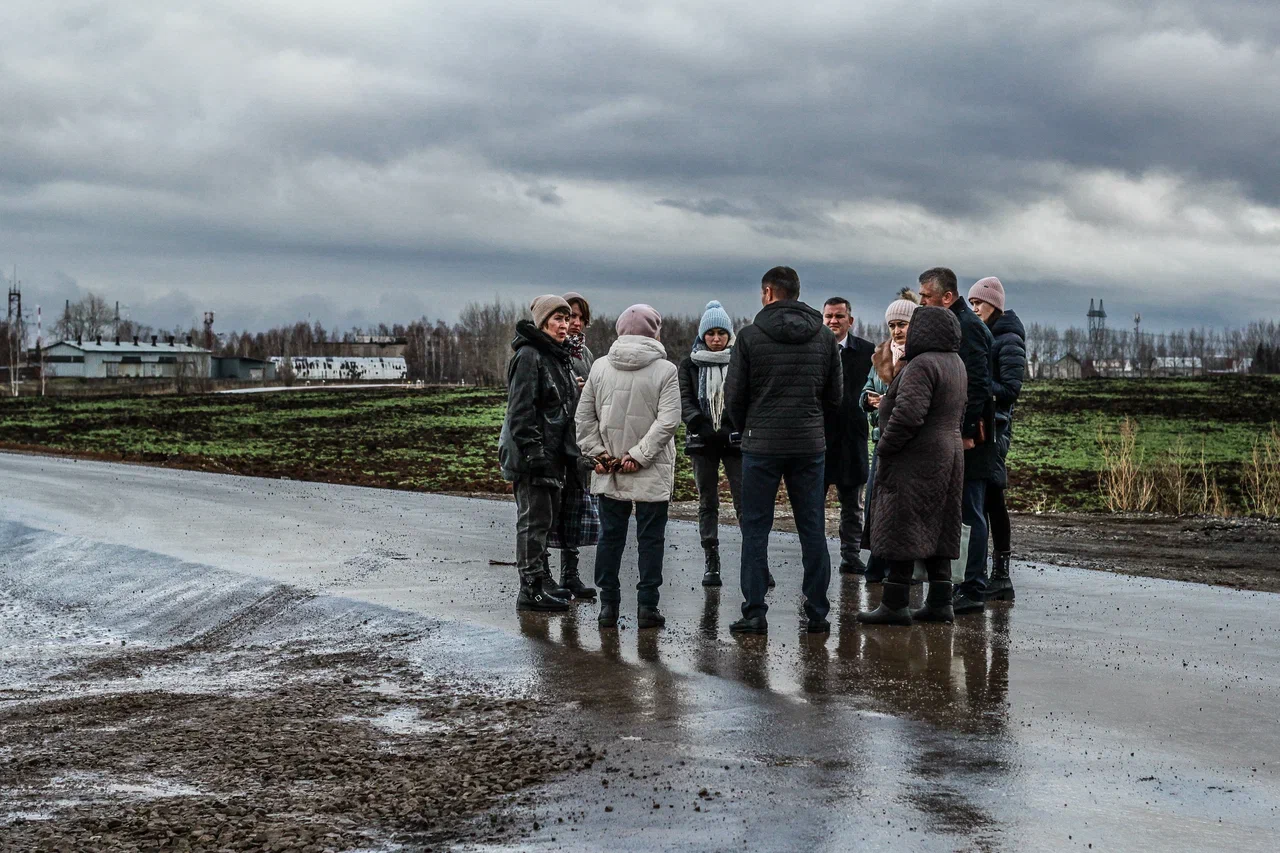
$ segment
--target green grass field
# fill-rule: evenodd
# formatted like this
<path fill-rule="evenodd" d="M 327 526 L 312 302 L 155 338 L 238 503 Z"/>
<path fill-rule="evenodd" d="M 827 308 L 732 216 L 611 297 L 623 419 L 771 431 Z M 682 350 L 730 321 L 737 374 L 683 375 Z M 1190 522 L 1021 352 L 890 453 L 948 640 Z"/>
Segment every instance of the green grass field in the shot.
<path fill-rule="evenodd" d="M 496 442 L 503 415 L 504 394 L 499 389 L 429 389 L 425 391 L 302 391 L 268 394 L 92 399 L 6 399 L 0 406 L 0 446 L 239 473 L 429 491 L 495 492 L 508 490 L 497 469 Z M 1185 462 L 1199 464 L 1202 450 L 1211 472 L 1234 505 L 1241 506 L 1241 471 L 1253 448 L 1280 419 L 1280 382 L 1268 377 L 1231 377 L 1189 380 L 1093 380 L 1029 383 L 1018 406 L 1010 463 L 1013 505 L 1022 508 L 1093 510 L 1104 508 L 1098 490 L 1099 432 L 1115 433 L 1126 416 L 1137 424 L 1139 451 L 1148 462 L 1163 459 L 1181 440 Z M 676 498 L 685 501 L 695 496 L 690 467 L 682 453 Z"/>

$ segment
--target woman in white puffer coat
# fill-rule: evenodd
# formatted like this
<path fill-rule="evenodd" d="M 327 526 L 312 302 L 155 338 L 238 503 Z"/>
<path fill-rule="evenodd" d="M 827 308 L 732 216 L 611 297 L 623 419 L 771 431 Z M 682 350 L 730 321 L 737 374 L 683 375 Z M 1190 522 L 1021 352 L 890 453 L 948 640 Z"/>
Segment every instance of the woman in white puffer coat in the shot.
<path fill-rule="evenodd" d="M 602 603 L 598 619 L 601 628 L 616 628 L 620 601 L 619 571 L 633 502 L 636 510 L 639 574 L 637 596 L 639 628 L 661 627 L 666 621 L 658 608 L 669 503 L 674 486 L 676 459 L 675 434 L 681 418 L 678 372 L 660 343 L 661 315 L 649 305 L 632 305 L 617 320 L 618 338 L 605 358 L 596 360 L 582 393 L 575 418 L 581 456 L 597 460 L 590 491 L 600 497 L 601 532 L 596 554 L 595 576 Z"/>

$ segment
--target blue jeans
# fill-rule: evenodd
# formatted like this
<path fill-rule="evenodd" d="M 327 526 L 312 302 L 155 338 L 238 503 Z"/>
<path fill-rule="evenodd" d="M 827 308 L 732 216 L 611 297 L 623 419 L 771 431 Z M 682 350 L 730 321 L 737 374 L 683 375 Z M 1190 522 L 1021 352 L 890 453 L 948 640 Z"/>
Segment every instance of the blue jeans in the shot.
<path fill-rule="evenodd" d="M 744 601 L 742 612 L 745 617 L 764 616 L 768 608 L 765 599 L 769 571 L 768 556 L 768 540 L 773 525 L 776 499 L 780 482 L 785 481 L 802 550 L 803 575 L 802 590 L 806 599 L 805 610 L 809 619 L 824 619 L 829 611 L 830 558 L 825 537 L 824 484 L 825 454 L 799 457 L 762 456 L 744 453 L 742 471 L 742 515 L 740 521 L 742 537 L 741 584 Z"/>
<path fill-rule="evenodd" d="M 634 502 L 637 528 L 639 581 L 637 585 L 637 602 L 639 606 L 657 607 L 659 601 L 659 589 L 663 581 L 663 560 L 665 548 L 665 529 L 668 517 L 668 502 Z M 601 532 L 596 551 L 595 582 L 600 589 L 601 602 L 617 603 L 621 600 L 619 574 L 633 502 L 616 500 L 601 494 L 600 501 Z"/>
<path fill-rule="evenodd" d="M 985 498 L 988 485 L 987 480 L 971 480 L 964 483 L 962 510 L 963 523 L 971 526 L 971 536 L 965 572 L 965 580 L 959 591 L 982 601 L 987 585 L 986 567 L 987 557 L 988 524 L 985 513 Z"/>

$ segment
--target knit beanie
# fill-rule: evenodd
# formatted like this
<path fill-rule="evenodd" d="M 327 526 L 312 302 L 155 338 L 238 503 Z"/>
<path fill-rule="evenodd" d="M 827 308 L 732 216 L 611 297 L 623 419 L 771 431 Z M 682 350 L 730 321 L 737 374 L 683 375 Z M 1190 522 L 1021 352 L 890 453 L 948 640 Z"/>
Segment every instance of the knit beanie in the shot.
<path fill-rule="evenodd" d="M 635 335 L 653 338 L 657 337 L 662 325 L 661 315 L 653 308 L 646 304 L 637 304 L 631 306 L 621 313 L 617 321 L 616 328 L 618 335 Z"/>
<path fill-rule="evenodd" d="M 541 329 L 548 319 L 559 310 L 570 314 L 570 306 L 564 298 L 554 295 L 549 294 L 536 297 L 530 304 L 530 310 L 534 324 L 537 328 Z"/>
<path fill-rule="evenodd" d="M 1001 282 L 997 277 L 991 276 L 979 280 L 970 288 L 968 296 L 969 300 L 978 299 L 989 304 L 1003 313 L 1005 302 L 1005 292 Z"/>
<path fill-rule="evenodd" d="M 896 320 L 905 321 L 909 323 L 914 312 L 919 306 L 917 298 L 913 292 L 905 288 L 900 294 L 900 298 L 891 303 L 886 310 L 885 319 L 886 324 Z"/>
<path fill-rule="evenodd" d="M 698 330 L 698 338 L 702 339 L 708 331 L 718 328 L 730 333 L 733 332 L 731 319 L 719 301 L 712 300 L 707 305 L 700 322 Z"/>

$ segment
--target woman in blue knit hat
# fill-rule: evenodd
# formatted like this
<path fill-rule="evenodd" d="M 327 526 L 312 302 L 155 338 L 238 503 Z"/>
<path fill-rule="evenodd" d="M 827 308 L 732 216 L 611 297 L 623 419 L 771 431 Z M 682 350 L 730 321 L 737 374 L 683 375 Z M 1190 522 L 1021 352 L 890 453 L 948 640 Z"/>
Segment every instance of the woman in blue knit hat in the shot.
<path fill-rule="evenodd" d="M 720 470 L 722 465 L 727 476 L 736 514 L 740 505 L 741 465 L 740 435 L 734 431 L 725 409 L 725 382 L 735 338 L 730 317 L 719 301 L 710 301 L 702 316 L 696 340 L 691 353 L 682 360 L 679 370 L 682 404 L 682 419 L 687 428 L 686 452 L 691 459 L 699 496 L 699 532 L 705 555 L 704 586 L 721 586 L 718 530 Z"/>

